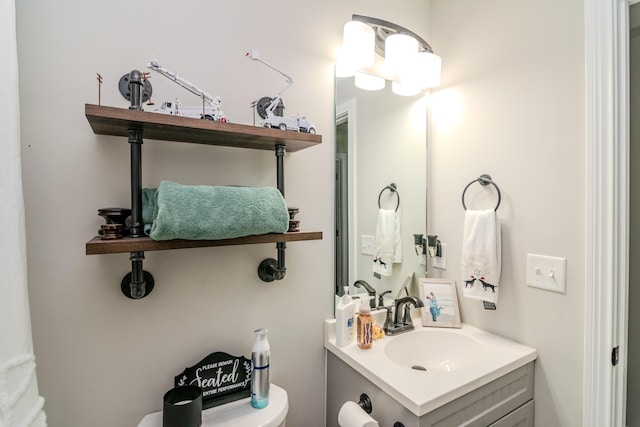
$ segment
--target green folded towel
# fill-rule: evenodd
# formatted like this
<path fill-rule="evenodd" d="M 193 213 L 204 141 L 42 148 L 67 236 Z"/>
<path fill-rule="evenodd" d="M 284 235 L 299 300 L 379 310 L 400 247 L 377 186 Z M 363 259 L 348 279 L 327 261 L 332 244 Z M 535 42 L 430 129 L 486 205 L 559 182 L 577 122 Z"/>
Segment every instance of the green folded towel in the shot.
<path fill-rule="evenodd" d="M 154 213 L 156 209 L 157 197 L 157 188 L 143 188 L 142 193 L 142 207 L 143 205 L 142 214 L 143 224 L 151 226 L 153 222 L 154 218 Z"/>
<path fill-rule="evenodd" d="M 190 240 L 217 240 L 272 233 L 282 233 L 287 231 L 289 218 L 286 202 L 278 189 L 271 187 L 200 186 L 189 186 L 167 181 L 162 181 L 156 192 L 150 188 L 146 194 L 143 190 L 143 217 L 145 217 L 144 205 L 153 208 L 152 222 L 150 237 L 155 240 L 185 239 Z"/>

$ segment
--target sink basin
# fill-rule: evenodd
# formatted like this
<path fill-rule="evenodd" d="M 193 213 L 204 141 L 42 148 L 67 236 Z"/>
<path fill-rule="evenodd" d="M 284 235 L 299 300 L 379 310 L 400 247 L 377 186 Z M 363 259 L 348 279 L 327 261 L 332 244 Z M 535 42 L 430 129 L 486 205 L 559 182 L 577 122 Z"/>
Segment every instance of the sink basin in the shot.
<path fill-rule="evenodd" d="M 537 355 L 534 349 L 465 324 L 460 328 L 446 328 L 422 327 L 418 317 L 414 320 L 415 330 L 377 340 L 370 349 L 362 350 L 354 343 L 341 347 L 337 346 L 335 340 L 335 319 L 325 320 L 325 348 L 414 414 L 420 417 L 535 360 Z M 385 321 L 386 311 L 372 312 L 378 325 Z"/>
<path fill-rule="evenodd" d="M 421 329 L 394 338 L 385 348 L 385 354 L 392 361 L 402 366 L 419 371 L 457 371 L 481 363 L 485 354 L 485 349 L 479 341 L 467 335 L 462 334 L 456 330 L 438 329 Z"/>

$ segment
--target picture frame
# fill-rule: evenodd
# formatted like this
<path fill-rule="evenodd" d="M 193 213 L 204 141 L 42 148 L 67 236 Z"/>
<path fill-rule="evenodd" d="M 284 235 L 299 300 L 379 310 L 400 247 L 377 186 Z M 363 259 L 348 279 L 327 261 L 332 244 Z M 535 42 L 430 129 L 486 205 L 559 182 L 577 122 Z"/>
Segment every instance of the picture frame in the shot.
<path fill-rule="evenodd" d="M 420 298 L 424 306 L 421 311 L 423 327 L 438 327 L 461 328 L 461 324 L 456 285 L 454 280 L 435 278 L 419 278 L 419 290 Z"/>

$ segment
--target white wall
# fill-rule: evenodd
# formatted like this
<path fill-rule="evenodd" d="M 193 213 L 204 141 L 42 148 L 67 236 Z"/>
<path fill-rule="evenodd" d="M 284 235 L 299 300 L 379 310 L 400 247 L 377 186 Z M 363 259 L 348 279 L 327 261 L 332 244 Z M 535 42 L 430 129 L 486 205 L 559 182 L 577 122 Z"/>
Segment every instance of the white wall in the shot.
<path fill-rule="evenodd" d="M 411 0 L 398 9 L 380 0 L 301 2 L 288 0 L 231 2 L 213 1 L 112 1 L 99 3 L 74 0 L 47 1 L 17 0 L 24 180 L 27 220 L 30 299 L 39 382 L 51 426 L 133 426 L 148 412 L 160 410 L 162 394 L 172 386 L 172 376 L 213 350 L 249 355 L 255 327 L 267 326 L 271 331 L 272 380 L 289 391 L 291 426 L 323 426 L 324 378 L 322 320 L 333 313 L 333 177 L 334 159 L 332 66 L 344 23 L 354 13 L 382 17 L 427 35 L 429 1 Z M 275 245 L 265 245 L 148 252 L 144 267 L 155 275 L 157 289 L 142 301 L 130 301 L 120 293 L 119 284 L 130 265 L 127 254 L 84 256 L 85 244 L 103 221 L 96 213 L 97 208 L 129 205 L 129 148 L 125 138 L 94 136 L 84 116 L 84 103 L 97 103 L 96 73 L 103 75 L 102 104 L 126 108 L 128 104 L 116 91 L 119 78 L 135 68 L 142 69 L 154 54 L 159 62 L 221 98 L 226 115 L 235 123 L 252 123 L 250 102 L 262 96 L 274 96 L 284 83 L 280 75 L 243 57 L 246 49 L 259 48 L 264 59 L 294 76 L 295 83 L 286 94 L 286 114 L 304 113 L 310 117 L 324 137 L 322 146 L 289 155 L 286 160 L 286 195 L 289 205 L 299 207 L 302 228 L 324 231 L 324 240 L 288 244 L 286 280 L 266 285 L 257 278 L 256 269 L 262 259 L 275 256 Z M 151 188 L 165 178 L 187 184 L 275 185 L 275 158 L 273 153 L 145 140 L 143 147 L 143 184 Z M 199 100 L 157 74 L 152 77 L 155 102 L 178 97 L 185 103 Z"/>
<path fill-rule="evenodd" d="M 460 294 L 460 247 L 464 214 L 460 199 L 464 186 L 483 173 L 489 173 L 502 190 L 502 203 L 498 211 L 502 226 L 503 263 L 498 311 L 485 311 L 480 302 L 461 299 L 462 320 L 537 348 L 539 354 L 535 376 L 536 426 L 580 426 L 582 410 L 583 330 L 584 326 L 585 182 L 584 17 L 583 2 L 579 0 L 523 2 L 504 0 L 475 1 L 469 0 L 434 0 L 432 4 L 433 24 L 433 47 L 443 56 L 443 85 L 434 97 L 432 136 L 429 148 L 431 187 L 429 229 L 448 245 L 448 269 L 441 276 L 457 279 Z M 525 271 L 527 252 L 568 258 L 566 295 L 526 287 Z M 490 208 L 496 203 L 495 194 L 476 184 L 465 199 L 469 208 Z M 447 107 L 450 114 L 441 117 L 444 100 L 457 101 Z"/>

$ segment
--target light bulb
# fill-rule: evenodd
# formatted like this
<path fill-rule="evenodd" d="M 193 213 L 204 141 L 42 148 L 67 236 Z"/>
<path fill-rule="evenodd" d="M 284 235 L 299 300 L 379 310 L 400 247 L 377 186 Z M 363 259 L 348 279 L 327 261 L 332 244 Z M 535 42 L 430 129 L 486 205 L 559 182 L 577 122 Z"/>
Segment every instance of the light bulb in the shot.
<path fill-rule="evenodd" d="M 435 87 L 440 84 L 441 68 L 442 61 L 440 57 L 430 52 L 419 52 L 412 58 L 410 66 L 409 66 L 402 70 L 401 75 L 402 81 L 419 87 L 419 88 L 423 89 Z"/>
<path fill-rule="evenodd" d="M 343 38 L 344 60 L 348 62 L 350 67 L 354 69 L 365 68 L 374 64 L 374 58 L 375 34 L 373 28 L 363 22 L 355 21 L 349 21 L 344 25 Z"/>
<path fill-rule="evenodd" d="M 418 52 L 418 41 L 413 37 L 403 34 L 397 33 L 387 37 L 385 41 L 385 63 L 394 73 L 401 73 L 406 67 L 410 66 L 411 61 Z"/>
<path fill-rule="evenodd" d="M 405 96 L 414 96 L 420 93 L 420 89 L 418 86 L 406 83 L 402 83 L 393 81 L 392 84 L 392 92 L 398 95 Z"/>

